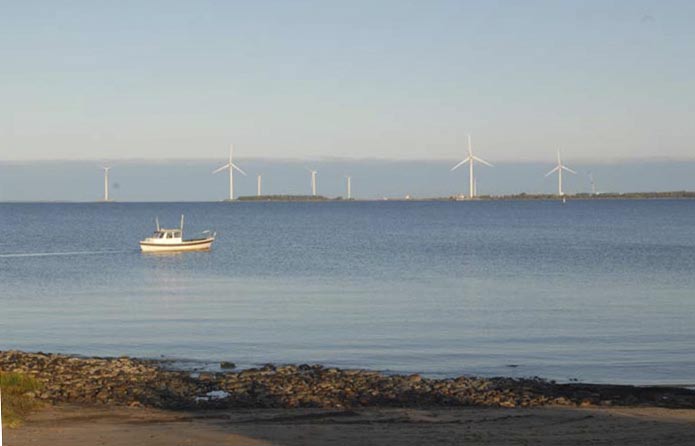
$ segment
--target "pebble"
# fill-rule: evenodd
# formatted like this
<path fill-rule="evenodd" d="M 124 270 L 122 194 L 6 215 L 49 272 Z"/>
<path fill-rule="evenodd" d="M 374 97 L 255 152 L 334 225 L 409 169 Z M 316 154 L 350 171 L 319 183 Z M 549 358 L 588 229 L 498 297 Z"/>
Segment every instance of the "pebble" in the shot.
<path fill-rule="evenodd" d="M 687 389 L 575 384 L 560 384 L 536 378 L 525 379 L 461 377 L 450 379 L 432 379 L 416 375 L 386 375 L 373 371 L 328 368 L 318 365 L 266 365 L 261 368 L 233 371 L 221 364 L 219 373 L 206 372 L 198 374 L 170 369 L 162 362 L 124 357 L 118 358 L 87 358 L 56 354 L 0 351 L 0 371 L 14 371 L 33 375 L 43 384 L 35 397 L 54 403 L 75 403 L 154 407 L 168 409 L 211 408 L 283 408 L 306 407 L 337 408 L 372 407 L 450 407 L 473 406 L 508 407 L 533 407 L 547 405 L 568 405 L 585 407 L 596 405 L 655 405 L 663 407 L 695 408 L 695 392 Z"/>

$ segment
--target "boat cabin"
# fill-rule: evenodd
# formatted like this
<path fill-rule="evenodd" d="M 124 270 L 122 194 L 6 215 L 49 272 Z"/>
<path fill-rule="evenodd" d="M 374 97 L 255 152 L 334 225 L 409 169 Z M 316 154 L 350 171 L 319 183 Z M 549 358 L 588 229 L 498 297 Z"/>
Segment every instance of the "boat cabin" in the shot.
<path fill-rule="evenodd" d="M 181 229 L 158 229 L 153 234 L 152 239 L 182 239 L 182 233 Z"/>

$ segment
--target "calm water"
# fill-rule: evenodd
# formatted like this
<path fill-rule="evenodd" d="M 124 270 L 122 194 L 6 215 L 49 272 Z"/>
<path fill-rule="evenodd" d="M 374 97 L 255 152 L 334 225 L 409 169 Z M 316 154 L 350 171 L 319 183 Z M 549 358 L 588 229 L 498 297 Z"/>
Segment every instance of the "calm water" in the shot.
<path fill-rule="evenodd" d="M 356 203 L 0 204 L 0 347 L 97 355 L 163 356 L 202 361 L 230 360 L 244 366 L 268 362 L 311 362 L 403 372 L 419 372 L 437 376 L 465 374 L 532 376 L 600 382 L 694 384 L 695 366 L 695 201 L 605 201 L 597 202 L 556 202 L 402 203 L 390 202 Z M 177 226 L 180 213 L 186 213 L 187 233 L 215 228 L 219 235 L 213 252 L 178 255 L 142 255 L 137 241 L 152 231 L 155 215 L 166 226 Z"/>

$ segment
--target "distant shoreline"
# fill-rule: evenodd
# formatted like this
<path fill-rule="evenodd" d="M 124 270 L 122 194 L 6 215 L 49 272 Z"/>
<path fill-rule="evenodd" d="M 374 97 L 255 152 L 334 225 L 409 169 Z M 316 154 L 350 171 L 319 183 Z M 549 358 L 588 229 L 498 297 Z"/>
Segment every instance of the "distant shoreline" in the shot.
<path fill-rule="evenodd" d="M 448 202 L 452 201 L 461 202 L 514 201 L 559 201 L 563 199 L 575 201 L 610 200 L 695 200 L 695 191 L 670 191 L 668 192 L 638 192 L 616 193 L 598 193 L 593 195 L 589 193 L 567 194 L 563 196 L 548 194 L 530 194 L 524 193 L 508 195 L 482 195 L 472 200 L 464 196 L 434 197 L 412 197 L 408 198 L 402 197 L 387 197 L 370 199 L 316 196 L 294 195 L 242 196 L 233 201 L 227 200 L 164 201 L 127 201 L 111 200 L 107 202 L 101 201 L 40 200 L 32 201 L 15 200 L 0 201 L 0 204 L 103 204 L 158 203 L 244 203 L 261 202 L 265 203 L 272 202 L 299 202 L 303 203 L 310 202 L 324 203 L 347 202 Z"/>

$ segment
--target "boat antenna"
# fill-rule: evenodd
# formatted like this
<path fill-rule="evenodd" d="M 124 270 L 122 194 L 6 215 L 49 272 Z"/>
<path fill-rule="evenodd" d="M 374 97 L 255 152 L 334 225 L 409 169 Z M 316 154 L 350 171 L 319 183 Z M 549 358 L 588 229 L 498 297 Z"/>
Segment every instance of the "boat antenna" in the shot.
<path fill-rule="evenodd" d="M 157 231 L 160 231 L 160 227 L 158 219 L 158 215 L 155 219 L 156 223 L 156 227 Z"/>
<path fill-rule="evenodd" d="M 183 231 L 184 223 L 184 216 L 182 213 L 181 217 L 180 230 Z"/>

